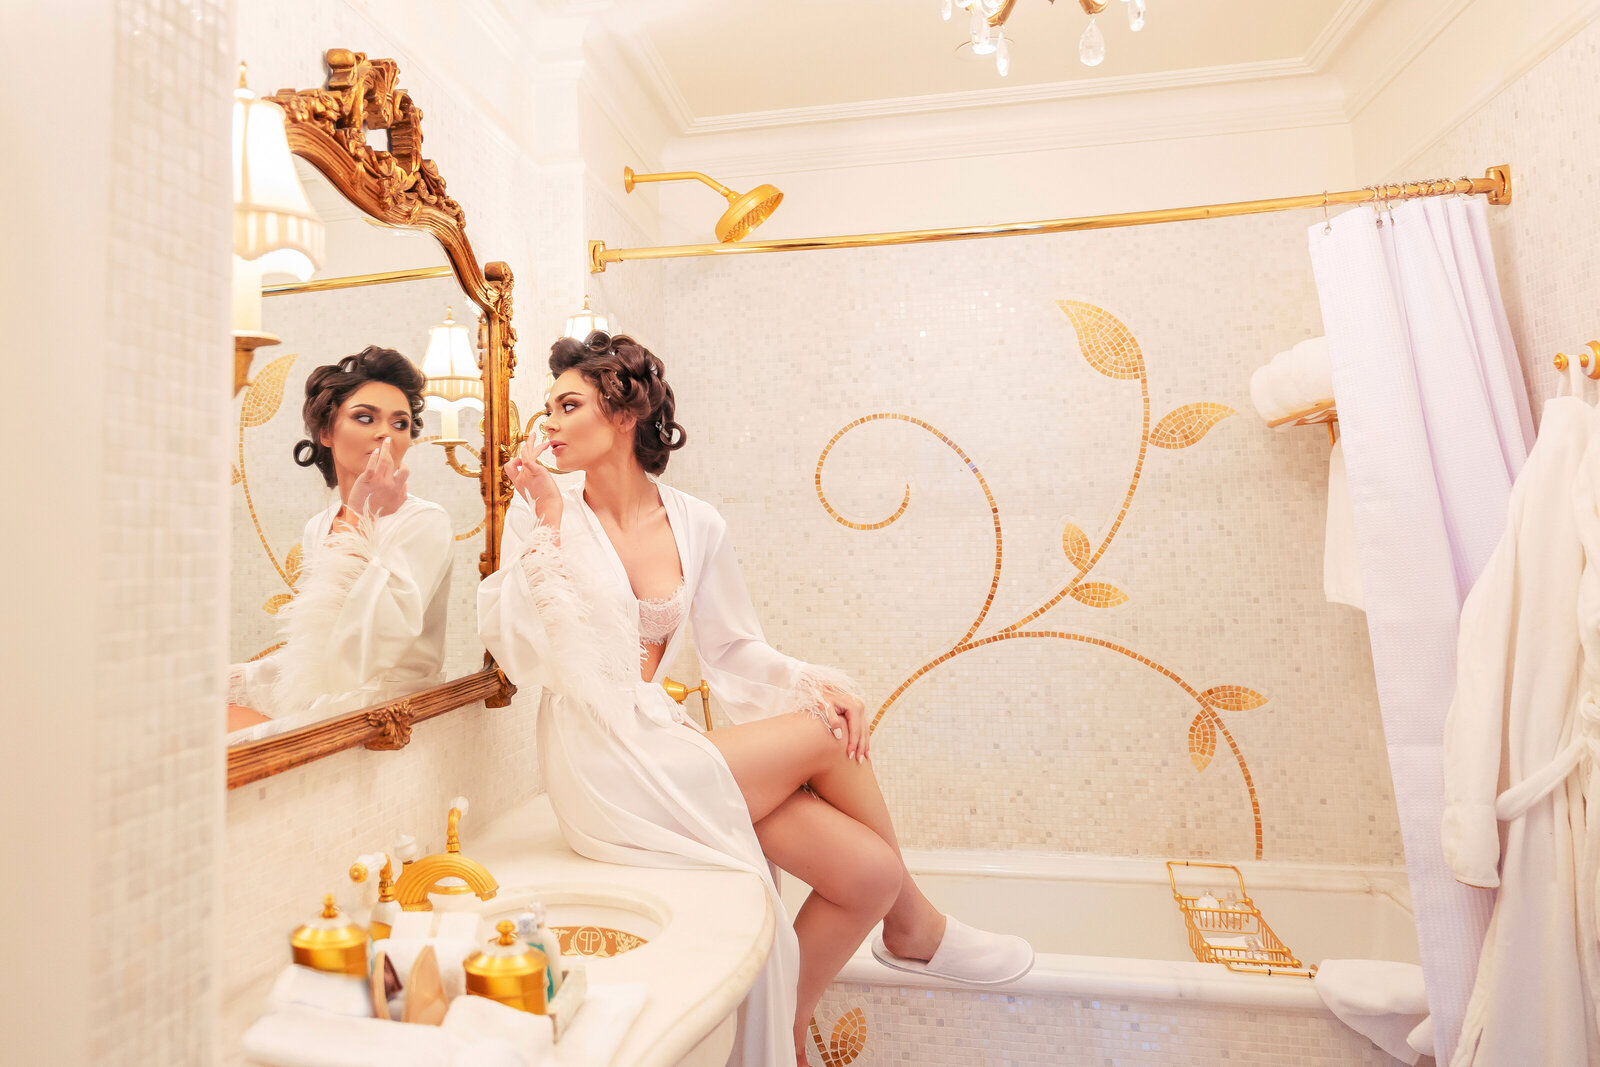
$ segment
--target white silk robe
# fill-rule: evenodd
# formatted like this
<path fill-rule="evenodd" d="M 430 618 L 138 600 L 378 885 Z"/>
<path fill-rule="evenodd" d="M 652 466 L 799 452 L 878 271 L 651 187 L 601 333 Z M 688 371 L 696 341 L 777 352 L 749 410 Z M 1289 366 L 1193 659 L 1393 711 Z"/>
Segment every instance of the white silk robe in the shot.
<path fill-rule="evenodd" d="M 1442 843 L 1446 860 L 1460 882 L 1499 889 L 1452 1067 L 1600 1066 L 1600 1039 L 1592 1000 L 1598 963 L 1594 918 L 1595 868 L 1600 852 L 1585 840 L 1600 817 L 1586 812 L 1585 790 L 1592 777 L 1584 757 L 1595 747 L 1595 683 L 1600 674 L 1600 515 L 1594 506 L 1600 473 L 1596 412 L 1579 399 L 1560 396 L 1547 402 L 1537 442 L 1512 490 L 1507 529 L 1461 609 L 1457 690 L 1446 723 Z"/>
<path fill-rule="evenodd" d="M 798 947 L 738 786 L 720 754 L 660 685 L 684 638 L 682 625 L 670 638 L 653 678 L 642 680 L 637 605 L 626 570 L 597 517 L 584 501 L 582 474 L 561 477 L 564 505 L 559 544 L 520 495 L 508 511 L 498 571 L 479 584 L 479 635 L 502 669 L 520 689 L 546 689 L 538 726 L 539 759 L 551 804 L 571 848 L 583 855 L 612 863 L 679 868 L 702 867 L 748 871 L 766 881 L 778 931 L 766 964 L 740 1009 L 739 1032 L 730 1064 L 790 1066 L 794 1061 L 792 1031 L 796 1002 Z M 728 538 L 725 520 L 711 505 L 664 485 L 659 485 L 682 565 L 695 644 L 703 675 L 721 709 L 736 722 L 816 707 L 823 685 L 848 686 L 842 675 L 783 655 L 766 643 Z"/>
<path fill-rule="evenodd" d="M 355 529 L 329 532 L 341 503 L 337 500 L 307 521 L 301 543 L 304 560 L 295 598 L 281 610 L 278 631 L 284 645 L 269 656 L 231 668 L 229 701 L 258 711 L 276 721 L 232 733 L 230 743 L 254 739 L 424 689 L 442 681 L 450 580 L 455 541 L 449 516 L 440 505 L 410 495 L 398 511 L 361 522 Z"/>

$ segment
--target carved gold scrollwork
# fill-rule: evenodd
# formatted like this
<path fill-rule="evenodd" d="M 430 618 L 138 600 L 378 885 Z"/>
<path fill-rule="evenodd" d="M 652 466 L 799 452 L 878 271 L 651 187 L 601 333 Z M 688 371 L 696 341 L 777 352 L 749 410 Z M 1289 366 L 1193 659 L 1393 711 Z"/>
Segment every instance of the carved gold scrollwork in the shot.
<path fill-rule="evenodd" d="M 381 734 L 365 743 L 364 747 L 370 750 L 396 750 L 404 747 L 409 741 L 412 727 L 413 711 L 409 700 L 401 699 L 390 704 L 366 711 L 366 718 L 370 725 L 381 729 Z"/>

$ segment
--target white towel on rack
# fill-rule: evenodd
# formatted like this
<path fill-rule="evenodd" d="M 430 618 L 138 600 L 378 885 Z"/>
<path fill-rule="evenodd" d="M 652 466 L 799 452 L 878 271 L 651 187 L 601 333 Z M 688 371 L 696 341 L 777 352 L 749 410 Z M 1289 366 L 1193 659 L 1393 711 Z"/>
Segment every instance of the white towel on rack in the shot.
<path fill-rule="evenodd" d="M 1278 354 L 1253 373 L 1251 380 L 1251 398 L 1264 420 L 1271 422 L 1333 399 L 1332 376 L 1326 337 L 1315 337 L 1300 342 L 1287 351 Z"/>

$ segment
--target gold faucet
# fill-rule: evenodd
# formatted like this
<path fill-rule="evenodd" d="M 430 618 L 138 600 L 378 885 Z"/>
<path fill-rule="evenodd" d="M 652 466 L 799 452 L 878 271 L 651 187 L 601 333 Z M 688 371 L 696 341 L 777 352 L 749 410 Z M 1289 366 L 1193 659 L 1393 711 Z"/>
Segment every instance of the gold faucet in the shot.
<path fill-rule="evenodd" d="M 429 893 L 474 893 L 482 900 L 492 899 L 498 891 L 498 883 L 483 865 L 460 854 L 459 823 L 468 806 L 466 798 L 456 797 L 448 815 L 446 852 L 426 856 L 405 865 L 395 885 L 395 897 L 404 911 L 432 911 Z"/>
<path fill-rule="evenodd" d="M 690 687 L 667 676 L 662 683 L 669 696 L 681 705 L 685 702 L 689 694 L 697 692 L 701 693 L 706 732 L 710 732 L 712 728 L 709 705 L 710 695 L 708 683 L 703 680 L 698 686 Z"/>

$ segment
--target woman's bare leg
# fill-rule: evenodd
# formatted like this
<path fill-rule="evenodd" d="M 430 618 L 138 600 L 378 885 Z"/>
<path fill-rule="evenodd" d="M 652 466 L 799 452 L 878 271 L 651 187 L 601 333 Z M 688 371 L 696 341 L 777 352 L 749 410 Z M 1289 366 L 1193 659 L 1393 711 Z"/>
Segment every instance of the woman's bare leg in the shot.
<path fill-rule="evenodd" d="M 859 763 L 844 756 L 844 741 L 835 739 L 823 724 L 810 715 L 790 714 L 714 730 L 706 736 L 719 749 L 741 789 L 753 822 L 758 825 L 803 784 L 808 784 L 830 805 L 873 831 L 899 855 L 899 847 L 891 819 L 869 759 Z M 884 944 L 894 954 L 914 959 L 929 959 L 943 937 L 945 918 L 923 894 L 901 861 L 901 890 L 884 919 Z"/>
<path fill-rule="evenodd" d="M 904 868 L 897 854 L 872 830 L 809 793 L 795 791 L 754 827 L 767 858 L 812 887 L 812 891 L 792 921 L 801 948 L 794 1031 L 797 1062 L 804 1063 L 808 1023 L 824 990 L 870 930 L 883 916 L 900 893 Z"/>

